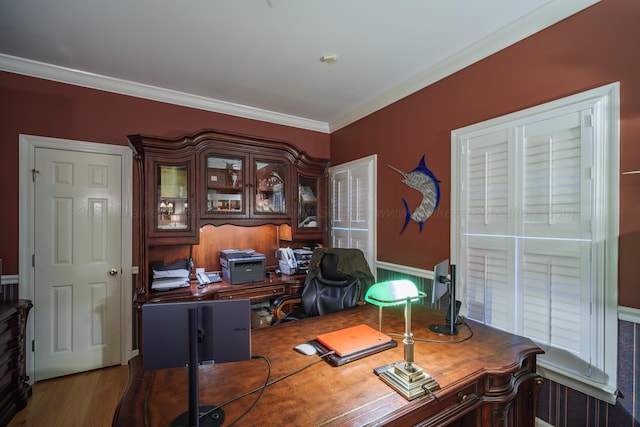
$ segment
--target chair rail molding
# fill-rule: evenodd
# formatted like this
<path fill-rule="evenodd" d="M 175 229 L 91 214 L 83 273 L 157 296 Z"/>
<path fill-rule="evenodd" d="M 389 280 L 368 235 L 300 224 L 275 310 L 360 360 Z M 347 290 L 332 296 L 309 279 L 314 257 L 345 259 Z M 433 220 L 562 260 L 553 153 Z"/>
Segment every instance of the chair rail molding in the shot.
<path fill-rule="evenodd" d="M 635 323 L 640 323 L 640 309 L 622 306 L 618 306 L 618 319 Z"/>

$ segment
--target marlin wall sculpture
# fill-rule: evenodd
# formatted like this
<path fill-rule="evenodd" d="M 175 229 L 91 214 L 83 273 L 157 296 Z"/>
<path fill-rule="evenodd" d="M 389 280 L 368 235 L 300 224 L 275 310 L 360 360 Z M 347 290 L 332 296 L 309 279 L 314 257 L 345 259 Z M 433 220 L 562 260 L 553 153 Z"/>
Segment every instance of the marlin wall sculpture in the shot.
<path fill-rule="evenodd" d="M 401 181 L 411 188 L 419 191 L 423 196 L 422 200 L 418 207 L 412 213 L 407 202 L 404 198 L 402 200 L 404 204 L 406 212 L 405 221 L 400 233 L 401 235 L 405 230 L 410 220 L 417 222 L 421 233 L 424 223 L 433 213 L 439 204 L 440 198 L 440 189 L 439 185 L 440 181 L 436 178 L 432 171 L 427 168 L 425 161 L 425 156 L 423 155 L 417 167 L 409 172 L 404 172 L 388 164 L 390 168 L 401 174 L 405 178 Z"/>

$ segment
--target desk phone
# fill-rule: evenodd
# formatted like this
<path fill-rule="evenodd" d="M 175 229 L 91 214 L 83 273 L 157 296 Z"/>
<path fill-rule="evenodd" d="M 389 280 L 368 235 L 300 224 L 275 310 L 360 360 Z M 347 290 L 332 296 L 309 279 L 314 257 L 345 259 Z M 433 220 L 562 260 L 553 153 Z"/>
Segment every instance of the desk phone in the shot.
<path fill-rule="evenodd" d="M 222 280 L 218 272 L 205 273 L 203 272 L 198 272 L 197 274 L 197 278 L 200 284 L 204 285 L 212 283 L 221 282 Z"/>

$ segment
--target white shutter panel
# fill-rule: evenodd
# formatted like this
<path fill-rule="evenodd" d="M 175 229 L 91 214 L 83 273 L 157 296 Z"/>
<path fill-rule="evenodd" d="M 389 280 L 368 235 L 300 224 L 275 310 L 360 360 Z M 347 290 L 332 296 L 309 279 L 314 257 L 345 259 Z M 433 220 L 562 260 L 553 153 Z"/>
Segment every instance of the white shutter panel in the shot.
<path fill-rule="evenodd" d="M 349 170 L 340 170 L 332 173 L 331 180 L 332 189 L 331 194 L 331 208 L 332 210 L 331 221 L 333 229 L 347 229 L 349 226 Z"/>
<path fill-rule="evenodd" d="M 374 218 L 373 216 L 375 211 L 373 201 L 375 200 L 374 191 L 374 178 L 373 161 L 367 161 L 356 165 L 350 169 L 350 236 L 349 247 L 360 249 L 364 254 L 368 262 L 372 269 L 375 264 L 374 247 L 375 241 L 372 237 L 372 228 L 374 224 Z"/>
<path fill-rule="evenodd" d="M 350 169 L 350 180 L 349 184 L 350 188 L 350 224 L 351 229 L 358 229 L 365 230 L 369 228 L 369 217 L 370 211 L 369 206 L 369 202 L 372 196 L 370 192 L 370 164 L 362 164 Z"/>
<path fill-rule="evenodd" d="M 511 213 L 513 208 L 511 175 L 512 167 L 510 148 L 513 144 L 508 132 L 504 130 L 471 138 L 466 141 L 466 192 L 465 196 L 466 210 L 466 223 L 465 232 L 473 234 L 505 234 L 511 232 L 512 224 Z"/>
<path fill-rule="evenodd" d="M 584 265 L 589 261 L 590 244 L 586 243 L 575 242 L 554 242 L 554 250 L 534 243 L 527 243 L 523 258 L 522 275 L 522 318 L 523 326 L 520 334 L 532 338 L 546 351 L 539 359 L 560 366 L 586 377 L 593 377 L 592 364 L 593 353 L 591 336 L 595 332 L 590 309 L 590 286 L 583 286 L 591 282 L 591 277 L 585 275 Z"/>
<path fill-rule="evenodd" d="M 525 242 L 523 253 L 522 273 L 523 301 L 523 323 L 522 334 L 537 340 L 541 343 L 577 354 L 587 349 L 583 344 L 588 341 L 590 326 L 588 319 L 589 295 L 588 286 L 583 286 L 583 281 L 591 279 L 583 276 L 582 266 L 586 260 L 582 260 L 582 242 L 554 242 L 551 248 L 548 244 L 542 245 L 537 242 Z"/>
<path fill-rule="evenodd" d="M 522 127 L 523 139 L 523 234 L 530 236 L 577 238 L 589 238 L 590 204 L 590 192 L 589 177 L 583 178 L 584 173 L 588 172 L 590 163 L 590 132 L 583 129 L 583 115 L 588 111 L 571 113 L 536 122 Z"/>
<path fill-rule="evenodd" d="M 465 298 L 467 306 L 467 317 L 506 331 L 514 332 L 513 312 L 514 304 L 513 249 L 513 239 L 507 238 L 494 238 L 469 236 L 466 253 Z"/>

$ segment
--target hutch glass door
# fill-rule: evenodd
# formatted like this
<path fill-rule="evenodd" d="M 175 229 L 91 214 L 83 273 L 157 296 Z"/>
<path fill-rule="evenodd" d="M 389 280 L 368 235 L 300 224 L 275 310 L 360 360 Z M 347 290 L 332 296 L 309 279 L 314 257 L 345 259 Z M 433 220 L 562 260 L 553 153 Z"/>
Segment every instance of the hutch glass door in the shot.
<path fill-rule="evenodd" d="M 189 192 L 188 165 L 157 165 L 157 187 L 156 226 L 157 230 L 184 230 L 189 228 L 189 215 L 188 196 Z"/>
<path fill-rule="evenodd" d="M 287 169 L 287 165 L 283 162 L 268 160 L 254 160 L 254 178 L 255 198 L 254 213 L 259 214 L 286 214 L 287 210 L 286 202 Z"/>
<path fill-rule="evenodd" d="M 318 208 L 318 190 L 319 182 L 317 177 L 311 177 L 302 175 L 298 175 L 298 198 L 297 227 L 299 230 L 304 229 L 319 229 Z"/>
<path fill-rule="evenodd" d="M 236 157 L 207 156 L 207 202 L 206 213 L 240 213 L 244 212 L 245 208 L 243 184 L 244 174 L 243 158 Z"/>

